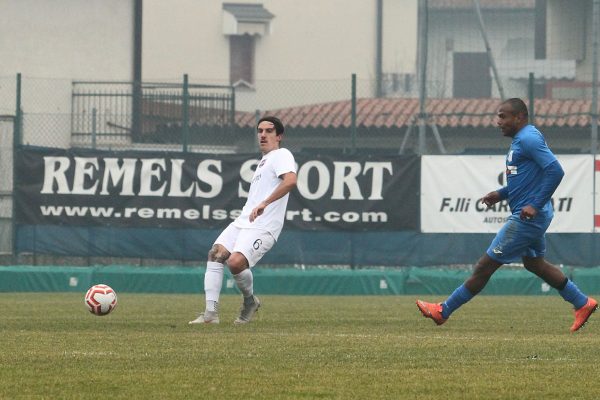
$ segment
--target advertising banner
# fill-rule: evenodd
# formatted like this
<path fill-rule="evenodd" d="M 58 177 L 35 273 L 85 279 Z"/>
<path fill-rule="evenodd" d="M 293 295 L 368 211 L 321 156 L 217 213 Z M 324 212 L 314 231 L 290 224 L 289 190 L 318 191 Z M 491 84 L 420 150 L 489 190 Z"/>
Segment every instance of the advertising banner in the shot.
<path fill-rule="evenodd" d="M 260 155 L 221 155 L 190 153 L 123 151 L 115 152 L 84 149 L 50 149 L 25 146 L 18 151 L 17 161 L 16 210 L 18 223 L 31 225 L 98 226 L 148 228 L 196 228 L 208 229 L 224 227 L 239 215 L 245 201 Z M 419 159 L 415 156 L 378 157 L 358 155 L 320 155 L 296 154 L 298 186 L 290 195 L 285 227 L 306 230 L 418 230 Z"/>
<path fill-rule="evenodd" d="M 503 201 L 488 209 L 480 200 L 486 194 L 506 185 L 505 166 L 505 155 L 492 156 L 423 156 L 421 163 L 421 228 L 423 232 L 438 233 L 454 232 L 465 233 L 476 233 L 480 232 L 495 233 L 506 221 L 510 213 L 507 201 Z M 592 232 L 594 220 L 593 215 L 593 157 L 588 155 L 556 155 L 565 172 L 565 176 L 552 198 L 555 216 L 547 232 Z"/>

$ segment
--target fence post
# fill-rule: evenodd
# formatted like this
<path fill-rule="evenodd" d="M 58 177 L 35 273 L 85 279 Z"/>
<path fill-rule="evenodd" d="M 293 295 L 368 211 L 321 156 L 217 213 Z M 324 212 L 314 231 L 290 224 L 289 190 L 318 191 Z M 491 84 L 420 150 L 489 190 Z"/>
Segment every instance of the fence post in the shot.
<path fill-rule="evenodd" d="M 595 167 L 598 149 L 598 75 L 599 51 L 600 17 L 600 0 L 593 0 L 592 9 L 592 35 L 593 39 L 592 44 L 592 88 L 591 111 L 590 115 L 591 119 L 591 135 L 590 142 L 592 159 Z M 598 212 L 596 208 L 597 190 L 598 181 L 594 170 L 593 180 L 592 219 L 594 222 L 592 231 L 595 231 L 595 219 Z M 593 254 L 596 254 L 596 241 L 593 241 L 594 245 Z"/>
<path fill-rule="evenodd" d="M 96 149 L 97 139 L 97 109 L 93 107 L 92 112 L 92 149 Z"/>
<path fill-rule="evenodd" d="M 17 73 L 16 90 L 16 108 L 15 115 L 16 119 L 14 129 L 14 140 L 13 145 L 17 145 L 21 143 L 22 135 L 22 108 L 21 101 L 22 103 L 21 92 L 21 84 L 22 80 L 21 73 Z"/>
<path fill-rule="evenodd" d="M 529 74 L 528 95 L 529 93 L 529 123 L 533 125 L 535 124 L 535 110 L 534 103 L 535 95 L 534 91 L 535 89 L 534 84 L 535 80 L 533 71 L 532 73 L 531 71 Z"/>
<path fill-rule="evenodd" d="M 356 80 L 356 74 L 353 72 L 351 82 L 351 98 L 352 96 L 351 106 L 351 154 L 355 154 L 356 150 L 356 139 L 357 131 L 356 127 L 357 107 L 357 96 L 356 91 L 357 87 Z M 355 269 L 355 247 L 354 240 L 351 240 L 350 243 L 350 248 L 351 256 L 350 265 L 351 269 Z M 352 235 L 352 239 L 355 237 Z"/>
<path fill-rule="evenodd" d="M 236 96 L 235 87 L 231 86 L 231 94 L 230 115 L 230 124 L 233 128 L 234 127 L 236 123 L 236 117 L 235 119 L 236 113 Z"/>
<path fill-rule="evenodd" d="M 17 178 L 16 167 L 17 163 L 18 149 L 22 141 L 22 121 L 21 88 L 21 73 L 18 73 L 16 77 L 16 106 L 13 130 L 12 157 L 12 201 L 11 214 L 12 256 L 13 264 L 17 264 L 18 259 L 17 248 L 17 238 L 16 215 L 16 204 L 18 203 L 17 194 Z"/>
<path fill-rule="evenodd" d="M 142 89 L 141 82 L 137 81 L 133 81 L 132 106 L 132 114 L 131 137 L 132 142 L 139 142 L 141 139 L 141 133 L 142 105 Z"/>
<path fill-rule="evenodd" d="M 357 133 L 356 124 L 357 104 L 356 91 L 356 74 L 353 72 L 351 82 L 351 98 L 352 96 L 351 104 L 351 154 L 354 154 L 356 150 L 356 137 Z"/>
<path fill-rule="evenodd" d="M 183 86 L 182 119 L 182 142 L 183 152 L 188 152 L 189 121 L 189 89 L 188 74 L 184 74 Z"/>

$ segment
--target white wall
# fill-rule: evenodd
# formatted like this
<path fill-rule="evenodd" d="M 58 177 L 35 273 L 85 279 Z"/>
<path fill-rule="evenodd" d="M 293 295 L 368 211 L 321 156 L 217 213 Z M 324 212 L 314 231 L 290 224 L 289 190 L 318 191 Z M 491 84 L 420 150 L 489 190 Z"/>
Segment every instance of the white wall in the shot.
<path fill-rule="evenodd" d="M 585 54 L 584 43 L 586 24 L 591 32 L 591 1 L 548 0 L 547 5 L 547 57 L 557 59 L 569 59 L 582 60 Z M 586 8 L 589 8 L 588 17 L 586 21 Z"/>
<path fill-rule="evenodd" d="M 376 0 L 267 0 L 260 2 L 253 0 L 241 0 L 237 3 L 260 3 L 275 16 L 272 22 L 272 34 L 257 38 L 255 57 L 255 91 L 238 91 L 236 100 L 238 109 L 249 111 L 257 109 L 271 109 L 345 99 L 350 97 L 350 76 L 355 72 L 360 80 L 375 80 L 376 32 Z M 169 3 L 159 0 L 145 0 L 144 5 L 143 80 L 180 81 L 186 72 L 194 83 L 229 84 L 229 41 L 222 31 L 222 0 L 179 0 Z M 388 1 L 384 2 L 384 70 L 401 72 L 414 71 L 416 55 L 416 20 L 417 0 Z M 362 96 L 372 96 L 374 85 L 368 82 L 358 87 Z"/>
<path fill-rule="evenodd" d="M 173 1 L 155 0 L 145 0 L 143 7 L 143 41 L 142 48 L 143 80 L 176 81 L 181 81 L 183 74 L 187 73 L 193 82 L 203 81 L 215 81 L 221 84 L 228 80 L 229 74 L 228 65 L 229 53 L 228 40 L 222 33 L 222 2 L 213 0 L 177 0 Z"/>
<path fill-rule="evenodd" d="M 383 0 L 383 71 L 389 73 L 416 73 L 418 23 L 418 4 L 417 0 Z"/>
<path fill-rule="evenodd" d="M 592 83 L 592 76 L 593 16 L 592 0 L 569 1 L 565 0 L 548 0 L 547 7 L 547 57 L 557 59 L 576 59 L 576 81 Z M 591 85 L 577 88 L 563 89 L 562 92 L 567 96 L 580 96 L 584 98 L 591 98 Z"/>
<path fill-rule="evenodd" d="M 113 79 L 130 80 L 132 76 L 133 22 L 133 0 L 1 0 L 0 20 L 0 76 L 12 76 L 18 72 L 26 76 L 53 78 L 84 79 Z"/>
<path fill-rule="evenodd" d="M 257 81 L 268 79 L 276 80 L 287 79 L 334 79 L 346 78 L 352 73 L 375 78 L 376 1 L 352 0 L 267 0 L 260 2 L 253 0 L 240 0 L 236 3 L 260 3 L 276 16 L 272 21 L 272 34 L 257 39 L 255 72 Z M 195 80 L 227 81 L 229 76 L 229 41 L 222 31 L 222 0 L 178 0 L 174 2 L 165 2 L 161 0 L 145 0 L 144 5 L 143 42 L 144 78 L 152 80 L 168 80 L 177 79 L 185 73 Z M 385 68 L 400 70 L 414 69 L 416 54 L 416 0 L 388 1 L 384 2 L 384 56 Z"/>
<path fill-rule="evenodd" d="M 133 0 L 2 0 L 0 10 L 0 107 L 1 112 L 14 114 L 16 93 L 15 82 L 17 73 L 22 73 L 22 108 L 25 113 L 24 128 L 24 143 L 62 147 L 69 147 L 70 137 L 71 80 L 132 80 L 133 30 Z"/>

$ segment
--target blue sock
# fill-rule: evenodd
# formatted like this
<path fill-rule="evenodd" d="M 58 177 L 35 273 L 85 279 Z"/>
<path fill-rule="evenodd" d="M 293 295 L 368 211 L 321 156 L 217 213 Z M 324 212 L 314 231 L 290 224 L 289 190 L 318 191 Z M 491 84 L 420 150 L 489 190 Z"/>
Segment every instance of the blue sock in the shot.
<path fill-rule="evenodd" d="M 449 317 L 451 313 L 470 300 L 475 296 L 462 284 L 450 295 L 442 305 L 442 316 L 445 320 Z"/>
<path fill-rule="evenodd" d="M 582 307 L 587 303 L 588 299 L 570 279 L 565 286 L 559 293 L 565 301 L 569 302 L 573 305 L 576 310 Z"/>

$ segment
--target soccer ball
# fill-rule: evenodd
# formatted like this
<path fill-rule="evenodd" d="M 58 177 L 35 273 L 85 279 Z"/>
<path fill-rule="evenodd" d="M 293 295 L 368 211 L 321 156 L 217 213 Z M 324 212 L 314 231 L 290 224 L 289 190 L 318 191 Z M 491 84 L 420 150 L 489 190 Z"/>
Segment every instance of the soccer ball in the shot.
<path fill-rule="evenodd" d="M 103 316 L 109 314 L 117 305 L 117 296 L 115 291 L 110 286 L 103 284 L 98 284 L 91 287 L 87 292 L 84 300 L 87 307 L 90 312 L 98 316 Z"/>

